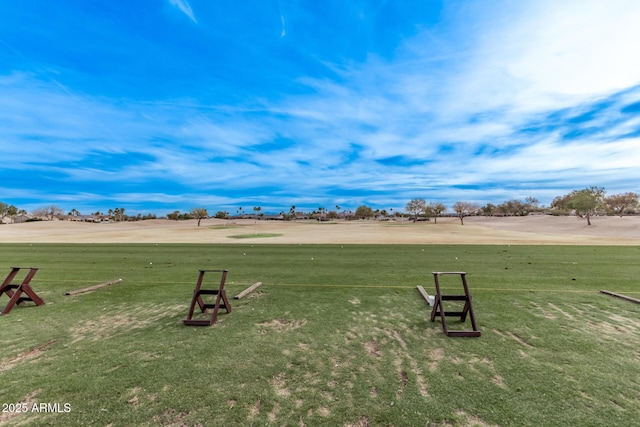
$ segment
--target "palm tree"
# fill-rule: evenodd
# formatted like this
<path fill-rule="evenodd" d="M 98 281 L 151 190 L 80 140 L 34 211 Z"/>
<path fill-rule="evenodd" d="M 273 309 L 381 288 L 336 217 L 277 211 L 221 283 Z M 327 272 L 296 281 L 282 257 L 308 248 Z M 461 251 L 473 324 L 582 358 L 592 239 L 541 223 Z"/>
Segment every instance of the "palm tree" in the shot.
<path fill-rule="evenodd" d="M 324 219 L 324 215 L 326 210 L 324 207 L 320 207 L 318 208 L 319 216 L 319 221 L 322 221 Z"/>

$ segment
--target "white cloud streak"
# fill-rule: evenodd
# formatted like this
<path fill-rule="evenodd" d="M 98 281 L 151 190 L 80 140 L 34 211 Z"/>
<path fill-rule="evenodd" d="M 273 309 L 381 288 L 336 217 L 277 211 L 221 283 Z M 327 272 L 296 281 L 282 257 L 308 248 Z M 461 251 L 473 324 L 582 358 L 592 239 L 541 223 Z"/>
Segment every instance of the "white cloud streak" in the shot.
<path fill-rule="evenodd" d="M 190 5 L 187 0 L 169 0 L 169 1 L 173 6 L 177 8 L 184 14 L 192 21 L 197 24 L 198 23 L 196 19 L 193 11 Z"/>
<path fill-rule="evenodd" d="M 635 45 L 640 38 L 640 4 L 634 1 L 561 1 L 467 3 L 447 15 L 452 26 L 419 34 L 399 47 L 394 58 L 383 60 L 372 55 L 363 63 L 325 64 L 336 77 L 302 76 L 296 81 L 308 89 L 305 95 L 283 95 L 273 99 L 253 99 L 251 112 L 234 105 L 202 104 L 178 100 L 125 103 L 74 95 L 68 87 L 39 81 L 36 76 L 17 73 L 0 78 L 0 152 L 8 164 L 59 173 L 68 182 L 112 183 L 115 187 L 102 198 L 132 202 L 143 199 L 160 204 L 198 202 L 233 204 L 241 200 L 263 200 L 283 207 L 289 204 L 331 205 L 334 200 L 355 205 L 374 200 L 399 209 L 413 196 L 450 202 L 470 197 L 479 202 L 502 202 L 494 198 L 535 196 L 548 203 L 553 196 L 587 185 L 606 185 L 610 191 L 638 191 L 640 172 L 635 164 L 640 157 L 639 138 L 625 135 L 639 131 L 638 115 L 620 115 L 623 105 L 639 101 L 639 90 L 617 95 L 618 91 L 640 85 L 640 56 Z M 565 117 L 552 122 L 549 116 L 591 113 L 598 101 L 610 99 L 608 107 L 595 111 L 593 120 L 568 125 Z M 173 180 L 175 189 L 123 192 L 125 184 L 151 185 L 155 179 Z M 108 168 L 88 162 L 93 155 L 119 160 L 131 153 L 142 159 Z M 193 11 L 186 1 L 169 1 L 195 23 Z M 576 139 L 566 139 L 566 131 L 600 129 Z M 221 192 L 215 196 L 198 196 L 198 191 Z M 81 190 L 79 198 L 96 196 L 91 192 Z M 537 126 L 545 129 L 529 133 L 523 130 Z M 280 14 L 284 38 L 284 15 Z"/>

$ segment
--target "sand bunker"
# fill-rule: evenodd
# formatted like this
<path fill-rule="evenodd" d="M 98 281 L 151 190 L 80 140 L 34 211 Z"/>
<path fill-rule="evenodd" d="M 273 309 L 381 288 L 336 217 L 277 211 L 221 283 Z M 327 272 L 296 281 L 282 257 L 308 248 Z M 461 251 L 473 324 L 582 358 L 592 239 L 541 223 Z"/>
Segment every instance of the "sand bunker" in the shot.
<path fill-rule="evenodd" d="M 49 221 L 0 225 L 0 243 L 218 243 L 237 244 L 241 243 L 260 244 L 546 244 L 597 245 L 640 245 L 640 217 L 599 217 L 592 219 L 592 225 L 588 226 L 585 221 L 575 217 L 556 217 L 544 215 L 535 215 L 527 217 L 466 217 L 463 226 L 457 218 L 439 218 L 437 222 L 375 221 L 340 221 L 319 223 L 315 221 L 281 221 L 227 220 L 211 219 L 203 220 L 199 228 L 195 220 L 175 221 L 158 219 L 145 221 L 95 224 L 64 221 Z"/>

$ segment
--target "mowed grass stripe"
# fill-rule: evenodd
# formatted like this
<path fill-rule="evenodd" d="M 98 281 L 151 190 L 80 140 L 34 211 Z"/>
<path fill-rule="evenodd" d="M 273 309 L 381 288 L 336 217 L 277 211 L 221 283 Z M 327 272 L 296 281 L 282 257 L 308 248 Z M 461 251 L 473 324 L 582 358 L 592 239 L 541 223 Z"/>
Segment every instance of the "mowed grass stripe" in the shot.
<path fill-rule="evenodd" d="M 298 287 L 353 288 L 371 288 L 394 289 L 415 289 L 416 285 L 376 285 L 364 284 L 358 285 L 342 284 L 298 283 L 271 283 L 267 286 Z M 532 292 L 555 293 L 593 293 L 596 291 L 590 290 L 582 290 L 580 289 L 566 290 L 531 288 L 487 288 L 474 286 L 469 288 L 475 292 Z M 196 281 L 174 281 L 168 282 L 155 281 L 151 282 L 137 282 L 138 285 L 169 285 L 173 284 L 178 285 L 193 285 Z M 253 283 L 228 283 L 227 286 L 249 286 Z M 440 287 L 444 291 L 461 291 L 456 287 Z M 64 282 L 71 283 L 90 283 L 90 281 L 76 280 L 67 280 Z M 40 280 L 40 282 L 47 283 L 52 283 L 57 281 L 51 280 Z M 640 294 L 640 291 L 625 291 L 629 294 Z M 430 290 L 435 293 L 435 288 Z M 429 286 L 429 284 L 423 286 Z"/>
<path fill-rule="evenodd" d="M 299 283 L 271 283 L 267 286 L 298 287 L 354 288 L 371 288 L 394 289 L 415 289 L 416 285 L 377 285 L 363 284 L 359 285 L 343 284 Z M 582 290 L 580 289 L 566 290 L 531 288 L 487 288 L 474 286 L 469 288 L 475 292 L 533 292 L 556 293 L 594 293 L 594 290 Z M 165 282 L 161 281 L 145 282 L 137 282 L 138 285 L 191 285 L 195 284 L 195 281 L 177 281 Z M 92 281 L 84 280 L 72 280 L 66 279 L 65 283 L 87 283 L 89 287 Z M 227 286 L 249 286 L 254 283 L 228 283 Z M 461 291 L 456 287 L 440 287 L 444 291 Z M 44 283 L 53 283 L 58 281 L 45 279 L 38 281 Z M 625 291 L 629 294 L 640 294 L 640 291 Z M 426 287 L 433 284 L 425 284 Z M 431 289 L 433 293 L 436 289 Z"/>

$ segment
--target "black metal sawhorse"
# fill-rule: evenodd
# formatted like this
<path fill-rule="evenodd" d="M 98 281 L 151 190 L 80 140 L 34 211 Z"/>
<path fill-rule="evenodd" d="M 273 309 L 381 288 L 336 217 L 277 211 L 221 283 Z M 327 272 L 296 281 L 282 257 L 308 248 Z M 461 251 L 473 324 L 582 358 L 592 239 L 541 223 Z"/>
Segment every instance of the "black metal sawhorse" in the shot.
<path fill-rule="evenodd" d="M 471 300 L 472 300 L 468 287 L 466 276 L 466 272 L 433 272 L 436 289 L 435 302 L 432 309 L 430 320 L 434 323 L 436 316 L 440 316 L 444 333 L 448 336 L 453 337 L 479 337 L 481 334 L 477 327 Z M 460 295 L 442 294 L 438 277 L 442 275 L 460 275 L 464 291 L 464 295 Z M 472 331 L 453 331 L 448 329 L 446 319 L 447 316 L 459 316 L 461 322 L 465 322 L 467 315 L 469 315 L 472 327 Z M 443 301 L 465 301 L 462 311 L 446 311 L 444 307 Z"/>

